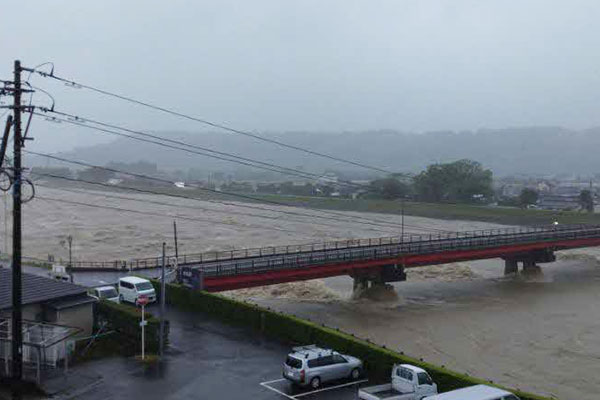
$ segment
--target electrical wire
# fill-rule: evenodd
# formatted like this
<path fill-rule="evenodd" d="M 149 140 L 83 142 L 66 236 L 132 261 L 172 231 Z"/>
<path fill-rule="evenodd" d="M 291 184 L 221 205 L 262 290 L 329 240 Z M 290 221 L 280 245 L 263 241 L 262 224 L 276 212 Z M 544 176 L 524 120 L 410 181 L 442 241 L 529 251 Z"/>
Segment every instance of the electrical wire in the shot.
<path fill-rule="evenodd" d="M 258 140 L 279 146 L 306 153 L 312 155 L 378 172 L 390 174 L 391 171 L 359 162 L 323 153 L 262 136 L 246 131 L 236 129 L 224 124 L 214 122 L 201 118 L 179 112 L 172 109 L 156 105 L 112 92 L 89 85 L 84 84 L 55 75 L 53 71 L 49 73 L 35 69 L 25 69 L 28 71 L 32 71 L 43 77 L 51 78 L 77 88 L 82 88 L 125 101 L 175 116 L 196 122 L 232 133 L 249 137 Z"/>
<path fill-rule="evenodd" d="M 382 225 L 357 221 L 351 221 L 332 217 L 281 210 L 251 206 L 244 204 L 232 203 L 210 199 L 203 199 L 176 194 L 154 191 L 127 186 L 107 184 L 107 183 L 91 181 L 83 179 L 66 177 L 58 175 L 43 173 L 34 173 L 35 175 L 49 178 L 66 180 L 66 181 L 83 183 L 105 187 L 121 189 L 147 194 L 160 195 L 170 197 L 181 198 L 203 202 L 209 202 L 219 204 L 223 204 L 238 207 L 255 209 L 263 211 L 277 212 L 282 214 L 306 217 L 313 219 L 324 219 L 347 223 L 352 222 L 382 227 Z M 383 232 L 390 233 L 387 231 L 381 231 Z"/>
<path fill-rule="evenodd" d="M 166 193 L 131 187 L 124 187 L 128 190 L 146 193 L 191 199 L 248 208 L 257 209 L 262 211 L 277 212 L 292 215 L 314 218 L 328 219 L 343 222 L 349 222 L 346 218 L 352 218 L 352 222 L 363 224 L 389 228 L 399 228 L 401 224 L 358 216 L 351 217 L 346 214 L 323 210 L 315 210 L 308 207 L 297 206 L 237 193 L 219 191 L 215 189 L 206 188 L 198 185 L 191 185 L 191 187 L 214 194 L 223 195 L 251 200 L 255 202 L 271 204 L 279 206 L 295 208 L 307 208 L 312 211 L 327 214 L 334 215 L 342 218 L 329 217 L 321 215 L 304 213 L 261 207 L 210 199 L 200 199 L 193 197 L 178 194 Z M 22 150 L 26 153 L 40 156 L 76 165 L 99 169 L 143 179 L 164 183 L 172 185 L 171 181 L 146 175 L 133 173 L 107 167 L 103 167 L 80 161 L 70 160 L 65 158 L 27 150 Z M 87 183 L 111 188 L 115 188 L 115 185 L 66 177 L 52 174 L 44 174 L 38 173 L 38 175 L 70 181 Z M 415 229 L 426 231 L 433 231 L 441 233 L 454 233 L 449 231 L 432 228 L 425 228 L 404 224 L 405 227 L 411 227 Z"/>
<path fill-rule="evenodd" d="M 327 210 L 314 210 L 309 207 L 298 205 L 292 205 L 271 200 L 264 199 L 242 194 L 217 190 L 203 187 L 195 184 L 193 187 L 216 194 L 242 198 L 249 200 L 281 206 L 307 208 L 325 214 L 329 214 L 348 218 L 349 216 L 345 214 Z M 141 174 L 137 174 L 111 168 L 91 164 L 80 161 L 70 160 L 60 157 L 47 154 L 24 150 L 26 152 L 36 155 L 60 161 L 93 168 L 97 168 L 117 173 L 124 174 L 144 179 L 154 180 L 162 183 L 166 183 L 172 185 L 171 181 Z M 352 218 L 368 222 L 362 222 L 381 226 L 382 224 L 388 227 L 400 227 L 400 224 L 374 218 L 369 218 L 361 216 L 354 216 Z M 413 228 L 425 231 L 431 231 L 447 233 L 453 233 L 450 231 L 431 228 L 424 228 L 413 226 Z M 409 225 L 404 224 L 405 228 Z"/>
<path fill-rule="evenodd" d="M 51 121 L 58 122 L 62 122 L 119 136 L 164 147 L 183 151 L 239 164 L 282 174 L 317 180 L 322 179 L 322 175 L 282 166 L 237 155 L 208 148 L 184 142 L 179 140 L 175 140 L 152 134 L 90 119 L 86 117 L 80 117 L 72 114 L 41 108 L 42 111 L 52 113 L 63 116 L 68 118 L 63 118 L 51 117 Z M 336 184 L 357 189 L 372 190 L 371 186 L 344 180 L 338 180 Z M 114 131 L 112 128 L 142 136 L 138 137 Z M 86 124 L 87 122 L 111 129 L 100 128 Z M 34 112 L 33 115 L 49 118 L 46 115 Z M 182 147 L 178 147 L 162 143 L 165 142 L 172 143 Z M 191 150 L 189 148 L 201 150 L 202 152 Z M 145 138 L 157 139 L 151 140 Z"/>
<path fill-rule="evenodd" d="M 118 199 L 132 201 L 149 204 L 161 205 L 171 207 L 183 208 L 217 213 L 231 215 L 240 215 L 245 217 L 265 219 L 276 221 L 281 221 L 281 217 L 255 214 L 250 214 L 242 212 L 229 210 L 221 210 L 203 207 L 168 203 L 145 199 L 140 199 L 124 196 L 120 196 L 112 194 L 100 193 L 95 192 L 91 193 L 87 191 L 53 187 L 38 183 L 37 186 L 38 186 L 50 189 L 84 195 L 90 195 L 99 196 L 111 199 Z M 336 225 L 321 223 L 323 222 L 305 221 L 287 218 L 290 221 L 305 224 L 325 226 L 328 227 L 337 227 Z M 109 186 L 123 190 L 128 190 L 128 187 L 117 185 L 111 185 Z M 383 231 L 379 229 L 367 228 L 374 231 L 389 233 L 388 231 Z M 186 199 L 203 201 L 207 201 L 191 197 L 186 197 Z M 150 192 L 153 194 L 162 195 L 160 192 Z M 147 193 L 148 191 L 143 192 Z"/>
<path fill-rule="evenodd" d="M 296 233 L 298 232 L 290 230 L 269 226 L 265 226 L 250 224 L 240 224 L 232 222 L 218 221 L 208 219 L 193 217 L 188 217 L 179 215 L 161 214 L 137 210 L 128 209 L 120 207 L 95 204 L 84 202 L 41 196 L 36 196 L 36 199 L 39 199 L 47 201 L 51 201 L 69 204 L 110 210 L 159 217 L 167 217 L 171 219 L 187 220 L 191 221 L 222 225 L 233 226 L 244 229 L 254 229 L 259 228 L 276 230 L 288 233 Z"/>
<path fill-rule="evenodd" d="M 272 164 L 254 160 L 248 159 L 251 162 L 239 161 L 246 158 L 197 146 L 188 145 L 196 148 L 200 148 L 203 152 L 187 148 L 170 145 L 162 142 L 134 136 L 104 128 L 88 125 L 77 120 L 70 120 L 62 118 L 50 117 L 50 121 L 62 123 L 66 123 L 85 128 L 103 132 L 143 142 L 154 144 L 163 147 L 183 151 L 188 153 L 195 154 L 252 167 L 287 175 L 291 175 L 311 179 L 320 178 L 320 175 L 300 171 L 296 172 L 286 167 L 282 167 Z M 49 118 L 43 114 L 33 112 L 33 115 Z M 227 158 L 212 154 L 211 153 L 222 154 L 233 158 Z M 266 166 L 252 164 L 252 162 L 267 165 L 273 165 L 273 168 Z M 128 128 L 115 128 L 127 131 L 131 131 Z M 147 136 L 156 136 L 147 134 Z M 166 140 L 162 138 L 158 140 Z M 288 172 L 283 170 L 290 170 Z"/>

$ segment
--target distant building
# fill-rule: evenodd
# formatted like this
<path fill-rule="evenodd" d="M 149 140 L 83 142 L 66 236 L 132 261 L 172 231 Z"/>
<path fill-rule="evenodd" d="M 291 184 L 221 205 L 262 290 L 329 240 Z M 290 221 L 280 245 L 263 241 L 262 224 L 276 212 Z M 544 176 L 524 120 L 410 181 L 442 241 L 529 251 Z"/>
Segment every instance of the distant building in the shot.
<path fill-rule="evenodd" d="M 539 208 L 549 210 L 575 210 L 581 208 L 579 198 L 579 194 L 575 195 L 556 195 L 544 194 L 540 196 L 537 204 Z"/>

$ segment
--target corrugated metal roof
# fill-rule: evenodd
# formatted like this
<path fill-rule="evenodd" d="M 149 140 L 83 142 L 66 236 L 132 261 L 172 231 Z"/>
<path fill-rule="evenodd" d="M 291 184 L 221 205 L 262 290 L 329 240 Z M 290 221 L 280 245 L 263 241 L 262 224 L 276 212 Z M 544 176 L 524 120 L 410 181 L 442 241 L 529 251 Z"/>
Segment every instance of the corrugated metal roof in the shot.
<path fill-rule="evenodd" d="M 87 288 L 67 282 L 54 280 L 53 279 L 26 273 L 22 273 L 22 304 L 30 304 L 60 299 L 66 296 L 70 296 L 80 294 L 87 293 Z M 12 304 L 12 270 L 0 267 L 0 310 L 11 308 Z"/>

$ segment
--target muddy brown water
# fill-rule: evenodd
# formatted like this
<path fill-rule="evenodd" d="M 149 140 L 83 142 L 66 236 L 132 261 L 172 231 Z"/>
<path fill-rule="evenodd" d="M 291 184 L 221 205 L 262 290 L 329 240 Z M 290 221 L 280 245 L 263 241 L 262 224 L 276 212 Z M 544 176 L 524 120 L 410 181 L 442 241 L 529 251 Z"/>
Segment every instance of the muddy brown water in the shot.
<path fill-rule="evenodd" d="M 563 254 L 558 262 L 543 265 L 541 274 L 530 276 L 502 277 L 503 267 L 500 259 L 425 268 L 409 272 L 409 281 L 394 285 L 399 296 L 394 302 L 351 301 L 352 280 L 346 276 L 279 287 L 274 286 L 230 294 L 334 326 L 412 355 L 493 381 L 543 394 L 554 395 L 561 399 L 598 400 L 600 394 L 600 249 L 587 249 Z M 168 200 L 178 204 L 210 207 L 218 211 L 236 210 L 242 214 L 229 215 L 183 208 L 178 209 L 134 201 L 104 199 L 95 192 L 77 194 L 41 188 L 38 195 L 140 210 L 164 216 L 160 218 L 36 199 L 24 207 L 25 254 L 43 258 L 52 253 L 57 258 L 67 259 L 66 235 L 74 235 L 74 259 L 106 259 L 157 256 L 162 242 L 172 243 L 172 220 L 175 214 L 190 218 L 201 217 L 234 225 L 213 225 L 203 221 L 180 220 L 180 253 L 330 240 L 341 238 L 374 237 L 395 234 L 397 230 L 388 228 L 376 230 L 373 226 L 337 222 L 330 226 L 281 219 L 275 223 L 245 215 L 249 209 L 179 200 Z M 460 221 L 443 221 L 407 216 L 407 225 L 450 230 L 491 229 L 499 225 Z M 76 275 L 76 281 L 90 285 L 117 281 L 117 274 Z M 161 196 L 132 195 L 137 199 L 166 201 Z M 400 222 L 400 216 L 370 215 L 391 222 Z M 0 243 L 2 248 L 11 244 L 2 237 Z M 264 211 L 263 216 L 280 216 L 276 213 Z M 328 225 L 332 221 L 314 220 Z"/>
<path fill-rule="evenodd" d="M 364 300 L 309 301 L 269 298 L 254 298 L 257 303 L 327 324 L 417 357 L 502 384 L 562 399 L 598 400 L 600 395 L 600 270 L 597 260 L 585 258 L 565 259 L 543 266 L 541 273 L 533 276 L 503 277 L 500 259 L 472 263 L 472 270 L 482 275 L 468 281 L 439 281 L 429 280 L 394 284 L 399 296 L 395 302 L 380 303 Z M 326 287 L 339 294 L 343 298 L 348 296 L 351 289 L 351 279 L 341 277 L 326 280 Z"/>

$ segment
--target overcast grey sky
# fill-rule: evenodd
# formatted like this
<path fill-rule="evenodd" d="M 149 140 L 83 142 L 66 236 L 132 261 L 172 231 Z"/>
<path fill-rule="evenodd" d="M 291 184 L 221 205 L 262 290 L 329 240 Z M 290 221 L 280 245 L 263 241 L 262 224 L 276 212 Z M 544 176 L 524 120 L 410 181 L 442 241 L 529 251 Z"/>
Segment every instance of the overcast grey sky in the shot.
<path fill-rule="evenodd" d="M 493 128 L 538 125 L 558 125 L 577 129 L 600 125 L 600 0 L 472 0 L 258 1 L 122 1 L 32 0 L 3 3 L 0 30 L 0 78 L 10 77 L 13 59 L 20 58 L 26 67 L 53 60 L 57 74 L 241 128 L 259 131 L 296 130 L 359 130 L 387 128 L 408 131 Z M 204 129 L 198 126 L 34 77 L 32 83 L 54 92 L 59 109 L 144 129 Z M 33 128 L 37 148 L 62 149 L 99 137 L 40 121 Z M 35 101 L 46 101 L 41 95 Z"/>

